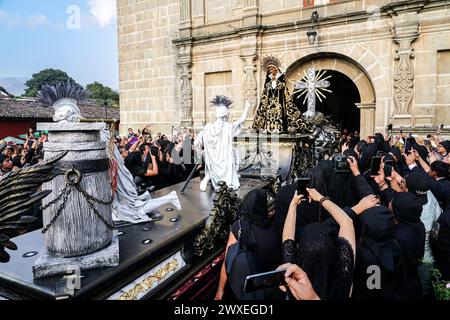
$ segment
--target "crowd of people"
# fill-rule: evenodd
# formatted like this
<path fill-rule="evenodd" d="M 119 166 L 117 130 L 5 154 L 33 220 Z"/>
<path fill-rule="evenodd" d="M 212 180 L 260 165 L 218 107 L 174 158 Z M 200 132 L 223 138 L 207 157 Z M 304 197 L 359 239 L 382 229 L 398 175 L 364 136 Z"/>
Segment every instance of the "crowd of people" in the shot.
<path fill-rule="evenodd" d="M 0 140 L 0 176 L 1 176 L 15 170 L 28 166 L 36 164 L 43 160 L 43 144 L 48 138 L 47 133 L 43 132 L 35 134 L 33 128 L 29 128 L 26 134 L 26 139 L 23 144 L 19 143 L 8 143 Z"/>
<path fill-rule="evenodd" d="M 150 132 L 150 126 L 146 127 L 136 133 L 130 128 L 127 136 L 117 136 L 115 142 L 128 170 L 132 173 L 136 184 L 141 191 L 152 190 L 157 190 L 186 180 L 194 167 L 194 153 L 193 148 L 194 132 L 186 129 L 170 137 L 158 133 L 153 136 Z M 47 132 L 34 132 L 33 128 L 29 128 L 26 135 L 26 140 L 22 143 L 5 142 L 0 139 L 0 176 L 21 168 L 39 163 L 43 160 L 43 143 L 48 140 Z M 191 154 L 182 154 L 186 150 L 192 150 Z M 198 176 L 198 171 L 194 176 Z"/>
<path fill-rule="evenodd" d="M 353 299 L 357 300 L 380 299 L 436 299 L 433 284 L 438 273 L 441 280 L 450 282 L 450 141 L 441 139 L 439 134 L 426 137 L 380 134 L 360 139 L 358 132 L 343 132 L 338 152 L 324 159 L 304 174 L 310 181 L 305 194 L 299 193 L 297 184 L 282 186 L 275 197 L 275 209 L 269 212 L 267 191 L 259 189 L 250 191 L 244 199 L 239 219 L 232 225 L 216 299 Z M 187 129 L 170 137 L 157 133 L 152 135 L 149 125 L 136 133 L 130 128 L 127 136 L 117 137 L 115 142 L 140 191 L 160 189 L 186 180 L 195 165 L 193 148 L 194 132 Z M 44 131 L 37 135 L 30 127 L 23 145 L 0 142 L 0 175 L 40 162 L 43 158 L 43 144 L 48 138 Z M 248 275 L 277 270 L 284 270 L 284 283 L 279 287 L 250 292 L 244 290 L 245 279 Z M 374 159 L 381 159 L 374 173 Z"/>
<path fill-rule="evenodd" d="M 244 199 L 239 219 L 232 225 L 217 293 L 215 299 L 289 299 L 312 300 L 316 299 L 393 300 L 416 299 L 443 299 L 435 294 L 434 285 L 444 283 L 444 290 L 450 290 L 450 250 L 450 141 L 441 141 L 439 135 L 423 137 L 383 134 L 379 133 L 361 140 L 357 132 L 352 134 L 343 133 L 340 150 L 328 159 L 321 160 L 317 165 L 306 172 L 305 178 L 309 178 L 309 186 L 302 195 L 297 184 L 283 186 L 276 195 L 274 211 L 268 212 L 267 192 L 263 189 L 250 191 Z M 275 281 L 280 287 L 270 288 L 270 283 L 265 283 L 266 289 L 254 291 L 246 288 L 246 276 L 274 271 L 281 269 L 284 273 L 284 281 Z"/>
<path fill-rule="evenodd" d="M 128 128 L 128 136 L 116 137 L 116 144 L 127 168 L 133 176 L 136 185 L 142 190 L 157 190 L 186 180 L 195 166 L 193 142 L 194 140 L 194 132 L 189 130 L 184 130 L 170 137 L 157 132 L 153 137 L 150 131 L 150 127 L 147 126 L 135 133 L 132 128 Z M 198 176 L 198 171 L 194 176 Z"/>

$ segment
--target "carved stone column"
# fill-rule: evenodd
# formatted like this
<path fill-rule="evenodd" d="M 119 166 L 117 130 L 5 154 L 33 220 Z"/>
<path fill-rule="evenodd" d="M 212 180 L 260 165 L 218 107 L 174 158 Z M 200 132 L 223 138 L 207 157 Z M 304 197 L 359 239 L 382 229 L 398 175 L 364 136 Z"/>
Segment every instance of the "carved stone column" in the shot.
<path fill-rule="evenodd" d="M 356 103 L 356 105 L 360 110 L 360 135 L 361 139 L 365 139 L 368 135 L 373 135 L 375 131 L 375 102 L 371 102 L 373 103 Z"/>
<path fill-rule="evenodd" d="M 180 87 L 180 118 L 182 127 L 191 127 L 193 124 L 193 92 L 191 80 L 192 78 L 192 73 L 191 69 L 192 65 L 191 58 L 192 58 L 191 49 L 191 44 L 186 43 L 178 47 L 178 61 L 177 66 L 179 67 Z"/>
<path fill-rule="evenodd" d="M 412 103 L 414 96 L 414 68 L 411 60 L 414 56 L 412 45 L 419 35 L 418 30 L 420 24 L 418 15 L 414 12 L 411 12 L 392 17 L 394 22 L 392 29 L 393 37 L 393 41 L 399 45 L 394 55 L 394 59 L 398 61 L 394 74 L 394 90 L 393 94 L 395 110 L 394 111 L 394 125 L 412 125 Z"/>
<path fill-rule="evenodd" d="M 191 63 L 180 64 L 181 91 L 180 102 L 180 111 L 181 127 L 191 127 L 193 123 L 193 118 L 192 114 L 193 110 L 192 95 L 192 87 L 191 80 L 192 76 L 191 71 Z"/>
<path fill-rule="evenodd" d="M 179 69 L 180 85 L 180 118 L 182 127 L 192 127 L 193 123 L 193 100 L 191 79 L 192 75 L 191 69 L 192 65 L 192 40 L 190 39 L 192 32 L 192 21 L 191 0 L 180 0 L 180 15 L 179 34 L 179 38 L 184 40 L 177 44 L 177 65 Z"/>
<path fill-rule="evenodd" d="M 248 55 L 241 55 L 242 61 L 243 59 L 244 80 L 242 87 L 242 92 L 243 100 L 250 102 L 252 107 L 256 106 L 257 100 L 257 88 L 256 73 L 255 75 L 256 69 L 257 71 L 255 62 L 257 58 L 257 54 L 252 54 Z"/>

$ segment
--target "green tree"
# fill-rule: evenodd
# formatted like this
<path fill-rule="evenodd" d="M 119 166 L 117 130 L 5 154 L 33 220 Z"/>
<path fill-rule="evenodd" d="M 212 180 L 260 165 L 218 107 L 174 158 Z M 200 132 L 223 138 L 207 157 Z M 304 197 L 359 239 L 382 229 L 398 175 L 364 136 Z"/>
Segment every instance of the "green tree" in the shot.
<path fill-rule="evenodd" d="M 92 99 L 95 99 L 98 105 L 105 105 L 105 103 L 109 106 L 114 107 L 118 107 L 119 105 L 119 93 L 104 85 L 98 82 L 94 82 L 94 83 L 89 84 L 85 87 L 90 93 L 89 97 Z"/>
<path fill-rule="evenodd" d="M 33 74 L 32 78 L 25 83 L 26 87 L 27 87 L 25 91 L 24 96 L 32 97 L 36 96 L 38 92 L 44 84 L 52 85 L 56 85 L 57 83 L 62 82 L 70 81 L 75 83 L 75 80 L 69 76 L 66 72 L 56 69 L 49 68 L 41 71 L 35 74 Z"/>

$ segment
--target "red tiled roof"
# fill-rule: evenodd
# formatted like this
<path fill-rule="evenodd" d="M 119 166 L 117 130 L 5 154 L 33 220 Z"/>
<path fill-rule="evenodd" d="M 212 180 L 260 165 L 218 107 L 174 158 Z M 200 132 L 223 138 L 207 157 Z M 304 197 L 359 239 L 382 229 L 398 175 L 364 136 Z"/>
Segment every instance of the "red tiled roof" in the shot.
<path fill-rule="evenodd" d="M 45 107 L 33 99 L 0 98 L 0 119 L 52 119 L 54 113 L 54 109 L 50 107 Z M 79 106 L 82 116 L 87 119 L 113 119 L 120 120 L 120 109 L 95 105 L 95 101 L 91 100 L 84 104 L 80 104 Z"/>

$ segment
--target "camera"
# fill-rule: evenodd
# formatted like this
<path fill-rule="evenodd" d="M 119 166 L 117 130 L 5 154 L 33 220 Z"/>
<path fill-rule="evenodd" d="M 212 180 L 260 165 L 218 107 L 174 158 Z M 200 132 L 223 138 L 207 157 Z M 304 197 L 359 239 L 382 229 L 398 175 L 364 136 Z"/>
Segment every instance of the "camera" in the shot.
<path fill-rule="evenodd" d="M 335 173 L 349 173 L 351 172 L 347 157 L 343 155 L 339 154 L 334 157 L 335 163 Z"/>
<path fill-rule="evenodd" d="M 151 155 L 156 156 L 158 156 L 159 150 L 157 147 L 153 146 L 151 146 L 150 149 Z"/>

